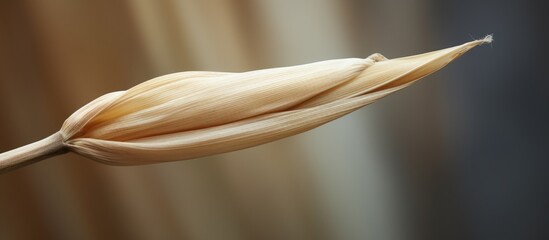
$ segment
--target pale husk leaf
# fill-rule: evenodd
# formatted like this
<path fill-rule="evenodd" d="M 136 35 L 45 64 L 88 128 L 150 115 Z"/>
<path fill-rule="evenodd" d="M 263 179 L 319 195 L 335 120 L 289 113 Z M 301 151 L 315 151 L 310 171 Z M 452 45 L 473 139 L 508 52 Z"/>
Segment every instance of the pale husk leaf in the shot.
<path fill-rule="evenodd" d="M 254 146 L 306 131 L 342 116 L 400 89 L 438 70 L 471 48 L 492 39 L 483 39 L 450 48 L 409 57 L 386 60 L 378 54 L 366 59 L 338 59 L 297 66 L 239 73 L 191 72 L 171 74 L 146 82 L 126 91 L 109 94 L 83 107 L 66 121 L 61 131 L 66 138 L 65 144 L 73 151 L 96 160 L 111 164 L 131 165 L 190 159 Z"/>

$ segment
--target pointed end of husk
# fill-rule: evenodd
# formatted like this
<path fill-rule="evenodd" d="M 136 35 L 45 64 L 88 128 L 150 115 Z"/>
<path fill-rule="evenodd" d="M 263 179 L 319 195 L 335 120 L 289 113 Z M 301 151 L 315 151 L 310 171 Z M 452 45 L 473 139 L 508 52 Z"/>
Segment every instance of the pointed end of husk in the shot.
<path fill-rule="evenodd" d="M 494 41 L 493 36 L 493 34 L 490 34 L 484 37 L 484 38 L 471 41 L 461 45 L 462 48 L 461 53 L 465 53 L 466 52 L 472 48 L 476 47 L 481 45 L 488 44 L 492 43 Z"/>
<path fill-rule="evenodd" d="M 353 97 L 376 92 L 387 89 L 404 86 L 414 82 L 426 76 L 439 70 L 471 49 L 477 46 L 493 42 L 493 35 L 488 35 L 481 39 L 475 40 L 456 46 L 421 54 L 397 58 L 389 59 L 378 53 L 373 54 L 366 58 L 373 63 L 366 69 L 355 79 L 339 87 L 323 93 L 321 97 L 316 97 L 298 106 L 301 108 L 315 106 L 337 100 L 337 99 Z"/>
<path fill-rule="evenodd" d="M 480 45 L 488 43 L 492 43 L 493 41 L 493 34 L 490 34 L 481 39 L 476 40 L 479 44 Z"/>
<path fill-rule="evenodd" d="M 486 37 L 465 43 L 461 45 L 427 53 L 405 57 L 392 59 L 385 61 L 379 62 L 365 71 L 363 77 L 366 78 L 370 78 L 385 79 L 378 86 L 377 88 L 372 89 L 368 92 L 386 89 L 414 82 L 432 73 L 437 71 L 473 48 L 477 46 L 493 42 L 493 35 L 487 35 Z"/>

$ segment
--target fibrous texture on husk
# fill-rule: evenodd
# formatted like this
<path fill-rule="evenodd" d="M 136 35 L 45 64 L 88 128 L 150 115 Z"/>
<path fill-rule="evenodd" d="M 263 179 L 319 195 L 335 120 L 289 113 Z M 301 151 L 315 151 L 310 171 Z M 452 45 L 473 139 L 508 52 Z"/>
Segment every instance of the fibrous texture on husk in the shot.
<path fill-rule="evenodd" d="M 100 97 L 81 108 L 67 119 L 59 132 L 39 144 L 32 149 L 23 147 L 0 155 L 0 164 L 5 167 L 24 162 L 26 156 L 47 155 L 43 150 L 49 146 L 48 154 L 62 150 L 71 151 L 101 162 L 119 165 L 135 165 L 189 159 L 241 149 L 269 142 L 309 130 L 349 113 L 403 88 L 443 67 L 473 47 L 491 41 L 490 37 L 450 48 L 418 55 L 388 60 L 378 53 L 364 59 L 354 58 L 331 60 L 296 66 L 268 69 L 239 73 L 213 72 L 183 72 L 166 75 L 144 82 L 128 90 L 110 93 Z"/>

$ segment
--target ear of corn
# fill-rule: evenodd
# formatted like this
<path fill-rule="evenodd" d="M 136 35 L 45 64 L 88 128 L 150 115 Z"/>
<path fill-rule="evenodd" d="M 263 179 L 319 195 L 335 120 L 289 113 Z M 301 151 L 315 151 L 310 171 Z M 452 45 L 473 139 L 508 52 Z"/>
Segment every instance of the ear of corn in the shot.
<path fill-rule="evenodd" d="M 455 47 L 413 56 L 388 60 L 379 54 L 375 54 L 365 59 L 352 58 L 325 61 L 297 66 L 268 69 L 239 73 L 207 72 L 184 72 L 166 75 L 145 82 L 125 91 L 109 93 L 89 103 L 77 111 L 66 120 L 60 131 L 57 145 L 92 159 L 110 164 L 125 165 L 144 164 L 189 159 L 246 148 L 303 132 L 340 117 L 405 87 L 438 70 L 470 49 L 491 40 L 490 36 L 484 39 L 473 41 Z M 0 164 L 7 165 L 5 159 L 13 155 L 0 154 Z"/>

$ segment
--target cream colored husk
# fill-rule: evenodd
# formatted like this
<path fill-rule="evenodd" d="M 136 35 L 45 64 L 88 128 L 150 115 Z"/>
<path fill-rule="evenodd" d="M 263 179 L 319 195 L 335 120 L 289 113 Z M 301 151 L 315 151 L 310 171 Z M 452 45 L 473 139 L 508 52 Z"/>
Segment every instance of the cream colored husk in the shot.
<path fill-rule="evenodd" d="M 166 75 L 147 81 L 128 90 L 106 94 L 84 106 L 67 119 L 59 132 L 44 140 L 0 155 L 0 169 L 13 167 L 38 158 L 67 151 L 71 151 L 104 163 L 120 165 L 136 165 L 189 159 L 251 147 L 300 133 L 329 122 L 401 89 L 438 70 L 470 49 L 483 43 L 492 42 L 489 36 L 481 40 L 472 41 L 458 46 L 418 55 L 388 60 L 380 54 L 374 54 L 366 59 L 354 58 L 331 60 L 296 66 L 261 70 L 239 73 L 211 72 L 183 72 Z"/>

